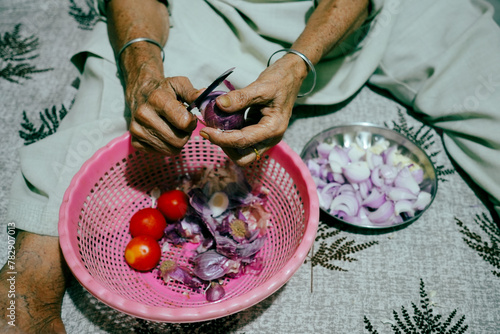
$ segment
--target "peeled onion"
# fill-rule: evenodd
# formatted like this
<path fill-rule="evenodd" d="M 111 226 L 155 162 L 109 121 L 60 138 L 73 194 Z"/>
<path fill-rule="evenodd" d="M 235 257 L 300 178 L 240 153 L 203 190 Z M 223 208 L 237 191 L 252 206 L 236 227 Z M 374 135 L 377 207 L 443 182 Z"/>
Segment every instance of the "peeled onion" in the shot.
<path fill-rule="evenodd" d="M 217 97 L 228 93 L 224 91 L 212 91 L 201 104 L 199 108 L 204 121 L 207 126 L 223 130 L 229 130 L 240 129 L 244 126 L 245 120 L 245 110 L 238 111 L 233 113 L 227 113 L 219 109 L 216 104 Z M 224 83 L 229 90 L 234 90 L 234 86 L 229 81 L 225 80 Z"/>

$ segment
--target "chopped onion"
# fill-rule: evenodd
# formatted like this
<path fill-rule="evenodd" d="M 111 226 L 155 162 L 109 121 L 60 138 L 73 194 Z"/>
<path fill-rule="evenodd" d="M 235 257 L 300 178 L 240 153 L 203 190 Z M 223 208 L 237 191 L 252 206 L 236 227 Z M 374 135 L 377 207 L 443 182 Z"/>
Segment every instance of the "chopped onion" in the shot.
<path fill-rule="evenodd" d="M 384 181 L 381 175 L 380 170 L 380 166 L 377 166 L 372 170 L 370 178 L 374 186 L 375 185 L 377 187 L 382 187 L 382 186 L 384 183 Z"/>
<path fill-rule="evenodd" d="M 393 183 L 398 174 L 398 170 L 397 167 L 390 165 L 385 164 L 380 167 L 380 174 L 384 181 L 384 183 L 389 185 Z"/>
<path fill-rule="evenodd" d="M 428 206 L 431 200 L 431 193 L 421 190 L 421 185 L 424 181 L 424 172 L 421 166 L 400 153 L 396 145 L 391 146 L 387 140 L 380 140 L 369 148 L 365 149 L 356 144 L 344 148 L 337 144 L 319 143 L 317 148 L 318 157 L 305 161 L 317 186 L 320 206 L 339 218 L 351 223 L 367 225 L 396 224 L 414 216 Z"/>
<path fill-rule="evenodd" d="M 394 180 L 394 183 L 396 187 L 400 187 L 408 189 L 410 192 L 416 195 L 420 192 L 420 188 L 419 185 L 416 180 L 415 180 L 408 167 L 403 167 L 399 172 Z"/>
<path fill-rule="evenodd" d="M 323 142 L 319 144 L 318 145 L 316 149 L 320 158 L 328 159 L 329 155 L 331 151 L 331 146 L 328 144 Z"/>
<path fill-rule="evenodd" d="M 388 190 L 387 194 L 388 198 L 389 198 L 394 201 L 405 200 L 414 200 L 418 197 L 406 188 L 392 187 Z"/>
<path fill-rule="evenodd" d="M 383 159 L 381 155 L 375 153 L 370 150 L 369 149 L 366 153 L 366 161 L 368 164 L 370 169 L 374 169 L 374 168 L 383 164 Z"/>
<path fill-rule="evenodd" d="M 342 168 L 349 164 L 350 160 L 346 152 L 336 145 L 331 151 L 328 157 L 328 160 L 330 164 L 331 170 L 336 173 L 340 173 L 342 172 Z"/>
<path fill-rule="evenodd" d="M 343 194 L 338 196 L 334 198 L 331 204 L 330 209 L 333 211 L 343 211 L 350 216 L 354 216 L 358 214 L 359 208 L 360 207 L 359 202 L 354 194 Z"/>
<path fill-rule="evenodd" d="M 227 113 L 219 109 L 216 103 L 216 98 L 220 95 L 222 95 L 226 92 L 214 91 L 208 95 L 206 99 L 202 104 L 200 108 L 200 111 L 203 117 L 204 121 L 207 126 L 216 128 L 222 130 L 227 130 L 240 129 L 243 127 L 245 120 L 245 114 L 244 110 L 239 111 L 232 113 Z"/>
<path fill-rule="evenodd" d="M 383 223 L 387 222 L 393 215 L 394 217 L 394 210 L 395 204 L 391 201 L 387 201 L 383 204 L 375 211 L 368 213 L 368 217 L 370 221 L 376 224 Z"/>
<path fill-rule="evenodd" d="M 386 194 L 380 191 L 376 188 L 374 188 L 371 192 L 369 196 L 365 198 L 361 204 L 366 207 L 374 209 L 379 208 L 386 200 Z"/>
<path fill-rule="evenodd" d="M 350 183 L 358 183 L 362 182 L 366 180 L 370 177 L 370 170 L 367 163 L 363 161 L 357 161 L 351 163 L 345 167 L 342 168 L 344 175 Z"/>
<path fill-rule="evenodd" d="M 321 171 L 320 166 L 317 162 L 313 160 L 309 160 L 308 162 L 307 160 L 307 166 L 312 176 L 318 177 L 321 175 Z"/>
<path fill-rule="evenodd" d="M 363 199 L 367 198 L 371 191 L 373 186 L 371 181 L 368 177 L 368 179 L 364 181 L 359 184 L 359 192 L 361 196 L 362 200 Z"/>
<path fill-rule="evenodd" d="M 393 166 L 395 158 L 394 158 L 396 150 L 397 149 L 396 146 L 391 146 L 386 150 L 382 152 L 382 154 L 383 160 L 386 165 Z"/>
<path fill-rule="evenodd" d="M 323 187 L 320 191 L 319 189 L 319 195 L 320 199 L 324 201 L 324 203 L 323 207 L 330 207 L 333 199 L 336 195 L 340 184 L 335 182 L 332 182 Z"/>
<path fill-rule="evenodd" d="M 421 191 L 418 195 L 413 207 L 416 210 L 422 210 L 430 203 L 431 199 L 431 194 L 427 192 L 423 191 Z"/>
<path fill-rule="evenodd" d="M 413 217 L 414 215 L 413 203 L 411 201 L 407 200 L 401 200 L 396 202 L 395 203 L 395 213 L 396 215 L 400 215 L 402 213 L 406 213 L 409 217 Z"/>

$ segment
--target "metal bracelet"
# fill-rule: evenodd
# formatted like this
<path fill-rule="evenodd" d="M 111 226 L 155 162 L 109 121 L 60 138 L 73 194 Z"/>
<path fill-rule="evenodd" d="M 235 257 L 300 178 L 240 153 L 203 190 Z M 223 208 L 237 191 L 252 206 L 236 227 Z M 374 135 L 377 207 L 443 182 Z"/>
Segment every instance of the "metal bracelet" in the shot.
<path fill-rule="evenodd" d="M 276 53 L 282 52 L 291 53 L 296 55 L 303 59 L 306 64 L 309 68 L 313 76 L 313 83 L 310 89 L 306 92 L 298 95 L 299 98 L 302 97 L 309 95 L 314 89 L 316 85 L 317 74 L 314 66 L 310 60 L 302 53 L 298 51 L 293 49 L 289 49 L 285 48 L 274 52 L 269 58 L 267 64 L 269 67 L 271 60 Z"/>
<path fill-rule="evenodd" d="M 142 42 L 142 41 L 150 43 L 155 45 L 159 47 L 161 51 L 162 61 L 163 63 L 165 56 L 165 52 L 164 54 L 163 46 L 158 42 L 152 39 L 143 37 L 133 39 L 127 42 L 120 50 L 117 54 L 116 59 L 116 63 L 118 71 L 117 76 L 119 76 L 121 71 L 120 68 L 120 59 L 121 55 L 127 47 L 137 42 Z"/>

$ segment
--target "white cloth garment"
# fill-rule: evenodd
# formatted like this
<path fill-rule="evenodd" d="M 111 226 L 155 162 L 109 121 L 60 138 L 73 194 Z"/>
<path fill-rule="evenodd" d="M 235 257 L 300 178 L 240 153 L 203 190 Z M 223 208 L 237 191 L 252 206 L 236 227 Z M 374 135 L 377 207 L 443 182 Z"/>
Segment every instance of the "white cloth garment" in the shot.
<path fill-rule="evenodd" d="M 500 29 L 492 19 L 492 7 L 480 0 L 376 0 L 371 3 L 376 15 L 365 38 L 354 35 L 316 66 L 319 81 L 313 94 L 298 100 L 298 104 L 335 104 L 347 100 L 367 82 L 389 91 L 404 104 L 413 108 L 424 121 L 443 130 L 443 139 L 449 154 L 497 203 L 500 198 L 500 92 L 500 63 Z M 82 71 L 82 80 L 75 103 L 55 134 L 20 150 L 21 168 L 13 183 L 8 214 L 18 228 L 45 235 L 57 235 L 58 215 L 64 192 L 81 165 L 98 149 L 127 130 L 127 119 L 122 88 L 117 78 L 113 52 L 107 39 L 106 25 L 103 20 L 95 26 L 91 39 L 82 44 L 81 52 L 73 57 L 74 64 Z M 264 68 L 270 55 L 276 50 L 290 46 L 304 28 L 308 15 L 313 9 L 313 1 L 175 0 L 170 0 L 172 26 L 165 50 L 165 73 L 169 76 L 188 76 L 195 87 L 201 88 L 229 67 L 237 67 L 230 80 L 237 87 L 243 87 L 254 81 Z M 310 83 L 306 80 L 303 87 L 306 91 Z"/>

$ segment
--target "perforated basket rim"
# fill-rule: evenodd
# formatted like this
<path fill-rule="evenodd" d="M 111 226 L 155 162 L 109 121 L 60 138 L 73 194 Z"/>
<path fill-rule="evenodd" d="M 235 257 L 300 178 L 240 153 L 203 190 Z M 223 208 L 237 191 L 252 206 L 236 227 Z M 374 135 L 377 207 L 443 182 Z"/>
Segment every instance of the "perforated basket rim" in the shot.
<path fill-rule="evenodd" d="M 91 171 L 93 166 L 101 160 L 109 151 L 126 148 L 127 152 L 135 151 L 130 142 L 130 133 L 126 132 L 121 136 L 114 139 L 95 153 L 90 159 L 86 161 L 72 179 L 64 195 L 60 209 L 58 229 L 60 246 L 64 257 L 70 269 L 75 277 L 84 288 L 95 297 L 107 305 L 126 314 L 136 317 L 159 322 L 182 323 L 197 322 L 211 320 L 237 313 L 258 303 L 271 295 L 284 285 L 302 265 L 314 241 L 319 222 L 319 202 L 316 187 L 308 169 L 300 157 L 283 141 L 273 147 L 266 153 L 270 156 L 275 154 L 288 157 L 297 170 L 294 174 L 295 178 L 302 178 L 301 182 L 295 182 L 301 187 L 300 192 L 304 202 L 304 208 L 307 214 L 305 218 L 307 224 L 301 241 L 294 254 L 274 276 L 259 286 L 239 296 L 218 302 L 193 308 L 167 308 L 155 306 L 148 306 L 113 293 L 91 276 L 80 259 L 78 247 L 71 239 L 72 232 L 70 230 L 76 228 L 77 222 L 69 222 L 70 216 L 69 207 L 73 197 L 72 189 L 78 186 L 82 180 L 82 176 Z M 200 127 L 192 134 L 198 135 Z"/>

